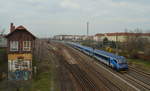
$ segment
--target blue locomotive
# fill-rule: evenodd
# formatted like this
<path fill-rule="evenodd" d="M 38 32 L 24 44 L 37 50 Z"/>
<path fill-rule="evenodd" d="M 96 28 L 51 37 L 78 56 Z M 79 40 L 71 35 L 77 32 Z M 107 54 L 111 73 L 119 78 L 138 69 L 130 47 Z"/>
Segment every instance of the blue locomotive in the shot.
<path fill-rule="evenodd" d="M 69 45 L 70 45 L 79 50 L 89 55 L 94 57 L 101 62 L 109 66 L 118 71 L 123 70 L 127 70 L 128 68 L 128 66 L 127 61 L 125 57 L 116 55 L 112 53 L 107 52 L 102 50 L 94 49 L 90 47 L 84 46 L 76 43 L 70 42 L 69 41 Z"/>

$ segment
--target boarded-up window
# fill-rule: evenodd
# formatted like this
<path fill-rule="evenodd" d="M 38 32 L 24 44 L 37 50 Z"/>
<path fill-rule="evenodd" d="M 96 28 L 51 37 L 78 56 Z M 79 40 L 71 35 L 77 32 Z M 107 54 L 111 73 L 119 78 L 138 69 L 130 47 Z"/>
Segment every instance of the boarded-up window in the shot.
<path fill-rule="evenodd" d="M 23 41 L 23 51 L 31 51 L 31 41 Z"/>
<path fill-rule="evenodd" d="M 18 41 L 10 41 L 10 51 L 18 51 Z"/>

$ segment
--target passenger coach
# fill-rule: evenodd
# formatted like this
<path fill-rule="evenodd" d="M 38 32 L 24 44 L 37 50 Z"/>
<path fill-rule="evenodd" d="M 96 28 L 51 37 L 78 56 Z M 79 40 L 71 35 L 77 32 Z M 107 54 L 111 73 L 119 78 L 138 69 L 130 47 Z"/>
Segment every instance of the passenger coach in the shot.
<path fill-rule="evenodd" d="M 126 61 L 125 57 L 116 55 L 115 54 L 100 50 L 91 48 L 91 47 L 84 46 L 76 43 L 70 42 L 69 41 L 69 45 L 70 45 L 79 50 L 89 55 L 94 57 L 101 62 L 118 71 L 123 70 L 127 70 L 128 68 L 127 59 Z"/>

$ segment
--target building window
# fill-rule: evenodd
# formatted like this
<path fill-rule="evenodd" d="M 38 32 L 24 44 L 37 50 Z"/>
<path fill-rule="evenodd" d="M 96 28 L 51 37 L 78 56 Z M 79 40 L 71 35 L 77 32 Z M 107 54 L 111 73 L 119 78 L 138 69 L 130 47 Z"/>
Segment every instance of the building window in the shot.
<path fill-rule="evenodd" d="M 31 41 L 23 41 L 23 51 L 31 51 Z"/>
<path fill-rule="evenodd" d="M 10 41 L 10 51 L 18 51 L 18 41 Z"/>

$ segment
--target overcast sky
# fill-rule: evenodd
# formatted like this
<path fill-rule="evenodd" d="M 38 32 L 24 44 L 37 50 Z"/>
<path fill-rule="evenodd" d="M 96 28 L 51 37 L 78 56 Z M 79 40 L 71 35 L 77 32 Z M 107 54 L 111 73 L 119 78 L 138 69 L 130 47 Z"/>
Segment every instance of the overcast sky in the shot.
<path fill-rule="evenodd" d="M 138 28 L 142 29 L 145 31 L 150 30 L 150 0 L 0 0 L 0 29 L 5 28 L 7 33 L 9 29 L 9 25 L 12 21 L 15 25 L 23 25 L 29 30 L 37 36 L 40 37 L 51 36 L 59 34 L 86 34 L 86 22 L 89 21 L 90 23 L 90 34 L 102 33 L 109 32 L 123 32 L 125 28 L 129 29 L 133 29 Z"/>

